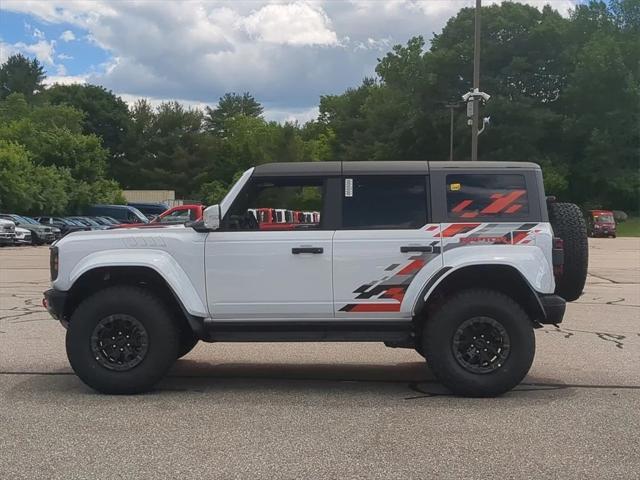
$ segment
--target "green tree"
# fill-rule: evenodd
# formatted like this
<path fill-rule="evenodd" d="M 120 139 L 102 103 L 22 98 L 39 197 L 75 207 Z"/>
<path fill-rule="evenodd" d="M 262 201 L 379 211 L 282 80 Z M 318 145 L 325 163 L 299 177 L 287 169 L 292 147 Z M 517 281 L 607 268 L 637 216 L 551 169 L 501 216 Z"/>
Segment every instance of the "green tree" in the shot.
<path fill-rule="evenodd" d="M 240 117 L 249 117 L 258 118 L 262 116 L 263 112 L 263 108 L 261 104 L 255 100 L 255 98 L 247 92 L 241 95 L 234 93 L 227 93 L 220 98 L 218 104 L 215 108 L 206 107 L 204 125 L 207 130 L 218 135 L 224 135 L 226 131 L 226 123 L 230 120 Z"/>
<path fill-rule="evenodd" d="M 45 76 L 44 69 L 37 59 L 30 60 L 21 54 L 14 54 L 9 57 L 6 62 L 0 65 L 0 99 L 3 99 L 12 93 L 20 93 L 24 95 L 27 100 L 31 100 L 35 94 L 43 90 L 43 83 Z"/>
<path fill-rule="evenodd" d="M 105 178 L 107 151 L 101 145 L 101 140 L 95 135 L 82 134 L 83 113 L 67 105 L 28 104 L 23 94 L 13 94 L 0 102 L 0 202 L 0 206 L 19 213 L 62 213 L 70 209 L 78 211 L 88 203 L 114 203 L 123 201 L 119 185 L 114 181 Z"/>
<path fill-rule="evenodd" d="M 46 89 L 40 96 L 42 101 L 55 105 L 67 105 L 83 113 L 82 129 L 83 133 L 100 137 L 103 147 L 110 151 L 111 157 L 109 172 L 113 174 L 118 171 L 118 164 L 125 152 L 125 140 L 132 122 L 127 104 L 119 97 L 103 87 L 95 85 L 62 85 L 56 84 Z"/>
<path fill-rule="evenodd" d="M 68 201 L 68 193 L 70 177 L 66 171 L 60 170 L 55 167 L 47 167 L 33 164 L 25 147 L 16 143 L 0 140 L 0 210 L 5 211 L 24 213 L 40 213 L 44 211 L 54 213 L 62 213 L 66 208 Z"/>

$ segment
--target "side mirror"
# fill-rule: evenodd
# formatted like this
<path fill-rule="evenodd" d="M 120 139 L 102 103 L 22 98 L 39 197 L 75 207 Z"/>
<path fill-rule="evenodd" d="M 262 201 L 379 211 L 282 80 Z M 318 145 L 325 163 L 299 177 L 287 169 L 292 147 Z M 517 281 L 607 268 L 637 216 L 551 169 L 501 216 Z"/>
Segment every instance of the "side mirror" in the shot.
<path fill-rule="evenodd" d="M 203 216 L 204 225 L 207 229 L 211 230 L 215 230 L 219 229 L 220 225 L 221 217 L 221 213 L 220 206 L 218 204 L 207 207 L 204 211 Z"/>

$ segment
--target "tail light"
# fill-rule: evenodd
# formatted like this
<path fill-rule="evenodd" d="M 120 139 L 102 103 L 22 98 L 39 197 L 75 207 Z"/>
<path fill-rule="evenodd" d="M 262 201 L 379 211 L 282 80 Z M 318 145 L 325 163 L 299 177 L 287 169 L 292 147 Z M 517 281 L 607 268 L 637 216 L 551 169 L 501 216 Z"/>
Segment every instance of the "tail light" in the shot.
<path fill-rule="evenodd" d="M 552 256 L 553 268 L 554 272 L 554 276 L 558 277 L 563 274 L 564 254 L 564 248 L 562 239 L 558 237 L 553 238 Z"/>
<path fill-rule="evenodd" d="M 58 247 L 52 247 L 50 250 L 50 269 L 51 281 L 55 281 L 57 279 L 59 268 L 59 254 Z"/>

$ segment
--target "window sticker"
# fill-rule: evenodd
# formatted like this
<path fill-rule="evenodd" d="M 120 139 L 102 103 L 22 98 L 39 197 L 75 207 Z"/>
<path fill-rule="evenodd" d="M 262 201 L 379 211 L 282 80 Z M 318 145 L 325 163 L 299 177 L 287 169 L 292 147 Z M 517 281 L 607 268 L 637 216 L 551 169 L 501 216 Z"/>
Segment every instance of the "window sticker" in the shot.
<path fill-rule="evenodd" d="M 345 197 L 349 197 L 347 198 L 353 197 L 353 180 L 354 179 L 349 178 L 345 179 Z"/>

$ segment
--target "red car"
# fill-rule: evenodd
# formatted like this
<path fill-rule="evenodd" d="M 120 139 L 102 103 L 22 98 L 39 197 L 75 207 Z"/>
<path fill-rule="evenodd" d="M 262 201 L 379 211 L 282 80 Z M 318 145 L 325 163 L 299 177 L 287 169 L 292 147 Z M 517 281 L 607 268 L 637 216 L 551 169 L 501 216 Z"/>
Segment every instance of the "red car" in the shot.
<path fill-rule="evenodd" d="M 146 224 L 122 224 L 117 226 L 121 228 L 148 228 L 157 227 L 161 225 L 172 225 L 183 224 L 189 221 L 197 221 L 201 219 L 206 206 L 201 204 L 190 204 L 188 205 L 181 205 L 173 207 L 160 214 L 150 222 Z"/>
<path fill-rule="evenodd" d="M 612 211 L 604 210 L 590 210 L 587 215 L 587 229 L 589 237 L 616 237 L 616 225 Z"/>

